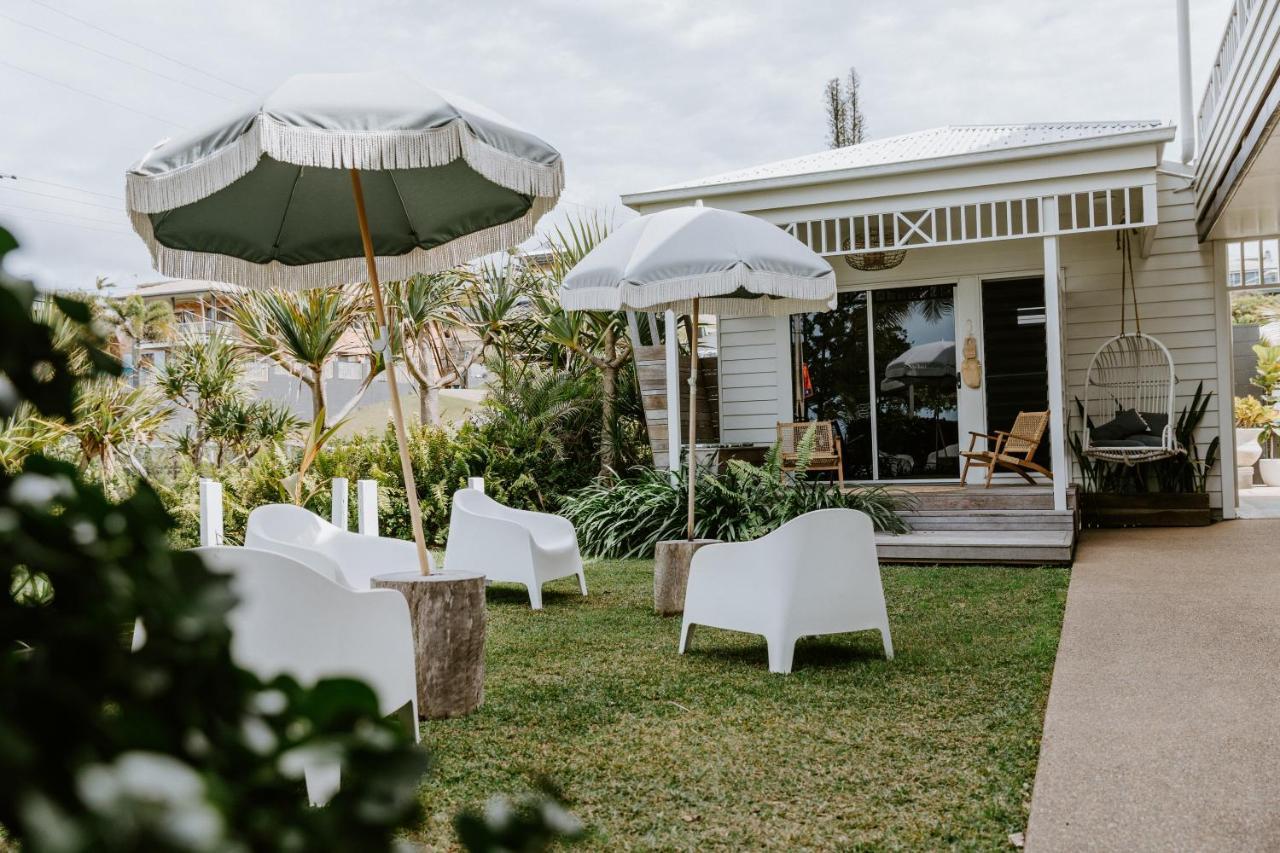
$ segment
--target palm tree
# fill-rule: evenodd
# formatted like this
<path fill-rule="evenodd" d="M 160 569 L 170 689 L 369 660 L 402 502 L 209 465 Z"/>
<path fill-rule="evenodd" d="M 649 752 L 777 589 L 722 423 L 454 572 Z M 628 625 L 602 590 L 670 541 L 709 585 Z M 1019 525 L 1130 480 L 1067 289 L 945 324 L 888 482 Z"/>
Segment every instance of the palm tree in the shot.
<path fill-rule="evenodd" d="M 539 299 L 539 312 L 545 338 L 589 362 L 601 371 L 602 428 L 601 433 L 601 473 L 606 475 L 615 469 L 617 461 L 616 434 L 618 386 L 619 373 L 632 356 L 631 342 L 626 332 L 625 312 L 581 311 L 567 312 L 560 307 L 555 292 L 573 267 L 607 236 L 610 229 L 607 223 L 597 218 L 570 221 L 565 228 L 556 228 L 548 242 L 550 260 L 546 267 L 546 285 Z"/>
<path fill-rule="evenodd" d="M 141 356 L 142 343 L 174 340 L 176 332 L 176 325 L 171 306 L 161 301 L 146 301 L 138 293 L 122 297 L 105 297 L 98 302 L 98 316 L 107 323 L 114 339 L 118 355 L 122 358 L 127 350 L 131 368 L 130 383 L 136 387 L 140 384 Z M 98 288 L 102 290 L 112 286 L 99 279 Z"/>
<path fill-rule="evenodd" d="M 344 335 L 355 328 L 364 308 L 360 290 L 349 287 L 330 287 L 295 292 L 275 291 L 251 291 L 241 296 L 232 309 L 232 320 L 245 339 L 245 349 L 268 358 L 305 384 L 311 392 L 313 407 L 313 420 L 327 410 L 323 375 L 326 367 L 335 355 Z M 369 374 L 347 409 L 352 408 L 377 373 L 376 367 Z"/>
<path fill-rule="evenodd" d="M 154 386 L 134 387 L 114 377 L 103 377 L 81 383 L 74 408 L 73 423 L 56 425 L 60 432 L 75 439 L 79 447 L 83 465 L 88 468 L 96 463 L 103 488 L 107 489 L 117 475 L 117 460 L 121 457 L 129 461 L 138 473 L 144 473 L 135 455 L 137 449 L 147 443 L 168 420 L 169 415 L 160 392 Z"/>
<path fill-rule="evenodd" d="M 243 373 L 243 361 L 238 343 L 226 334 L 215 333 L 207 336 L 191 335 L 171 350 L 163 368 L 157 376 L 156 385 L 171 402 L 191 413 L 193 422 L 176 441 L 179 449 L 197 465 L 203 460 L 206 444 L 213 438 L 210 434 L 210 423 L 219 409 L 242 397 L 243 393 L 240 383 Z"/>
<path fill-rule="evenodd" d="M 513 319 L 525 300 L 525 292 L 514 263 L 501 268 L 487 263 L 479 276 L 465 269 L 454 269 L 432 275 L 416 275 L 404 282 L 392 285 L 389 299 L 400 318 L 398 349 L 408 372 L 419 390 L 420 416 L 423 424 L 439 424 L 439 389 L 459 382 L 488 349 L 508 343 Z M 467 351 L 457 351 L 449 346 L 451 336 L 456 341 L 464 331 L 476 338 L 476 344 Z"/>

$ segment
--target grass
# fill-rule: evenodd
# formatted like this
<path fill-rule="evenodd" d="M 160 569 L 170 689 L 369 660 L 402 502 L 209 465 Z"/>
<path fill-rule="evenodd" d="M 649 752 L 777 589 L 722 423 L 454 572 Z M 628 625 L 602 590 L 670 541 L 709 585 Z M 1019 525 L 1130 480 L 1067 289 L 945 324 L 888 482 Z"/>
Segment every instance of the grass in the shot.
<path fill-rule="evenodd" d="M 424 724 L 424 740 L 436 763 L 422 794 L 430 817 L 415 840 L 439 850 L 451 844 L 450 817 L 462 807 L 483 803 L 493 792 L 526 790 L 539 775 L 555 781 L 593 832 L 585 849 L 1009 849 L 1008 835 L 1025 827 L 1044 711 L 1069 574 L 1059 569 L 889 567 L 883 573 L 897 659 L 886 662 L 876 632 L 801 640 L 791 676 L 769 675 L 762 638 L 700 627 L 689 656 L 675 655 L 679 621 L 652 615 L 652 562 L 622 561 L 588 565 L 589 599 L 578 597 L 571 579 L 548 585 L 545 612 L 531 612 L 522 587 L 491 587 L 485 705 L 469 717 Z"/>

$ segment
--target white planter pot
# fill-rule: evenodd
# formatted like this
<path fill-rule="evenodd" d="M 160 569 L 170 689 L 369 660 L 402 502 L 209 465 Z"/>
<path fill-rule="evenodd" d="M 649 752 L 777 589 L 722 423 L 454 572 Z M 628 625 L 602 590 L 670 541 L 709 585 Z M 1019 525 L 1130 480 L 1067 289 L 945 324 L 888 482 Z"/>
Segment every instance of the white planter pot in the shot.
<path fill-rule="evenodd" d="M 1258 462 L 1259 471 L 1262 481 L 1268 486 L 1280 486 L 1280 459 L 1263 459 Z"/>
<path fill-rule="evenodd" d="M 1236 444 L 1236 459 L 1238 467 L 1251 467 L 1261 458 L 1262 450 L 1258 440 L 1262 430 L 1258 428 L 1237 428 L 1235 432 Z"/>

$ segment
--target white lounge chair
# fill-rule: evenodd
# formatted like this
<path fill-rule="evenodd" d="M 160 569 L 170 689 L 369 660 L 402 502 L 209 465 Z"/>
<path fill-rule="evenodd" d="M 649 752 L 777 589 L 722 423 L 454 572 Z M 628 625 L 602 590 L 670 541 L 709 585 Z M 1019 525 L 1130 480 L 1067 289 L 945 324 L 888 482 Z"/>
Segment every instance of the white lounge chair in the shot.
<path fill-rule="evenodd" d="M 572 575 L 578 578 L 582 595 L 587 595 L 587 587 L 574 527 L 569 521 L 558 516 L 508 508 L 477 490 L 468 488 L 454 492 L 445 564 L 448 570 L 480 572 L 490 581 L 526 584 L 532 609 L 542 609 L 542 584 Z"/>
<path fill-rule="evenodd" d="M 892 659 L 893 651 L 871 520 L 863 513 L 848 509 L 831 509 L 812 512 L 792 520 L 758 540 L 741 543 L 717 543 L 704 546 L 695 553 L 691 561 L 679 647 L 681 655 L 686 652 L 695 624 L 764 635 L 767 642 L 770 672 L 790 673 L 795 643 L 800 637 L 875 629 L 881 633 L 886 658 Z"/>
<path fill-rule="evenodd" d="M 401 593 L 391 590 L 351 590 L 287 555 L 251 548 L 218 546 L 193 549 L 211 570 L 232 575 L 233 589 L 240 601 L 228 617 L 233 633 L 231 654 L 237 664 L 266 680 L 285 672 L 305 685 L 330 677 L 355 677 L 370 685 L 377 696 L 379 709 L 385 715 L 399 714 L 419 741 L 414 643 L 407 602 Z M 318 758 L 303 767 L 310 802 L 322 806 L 339 788 L 340 766 Z M 140 647 L 145 641 L 144 625 L 135 630 L 134 647 Z"/>
<path fill-rule="evenodd" d="M 272 504 L 257 507 L 250 513 L 247 523 L 245 541 L 246 547 L 259 548 L 291 556 L 330 578 L 355 589 L 369 589 L 373 576 L 397 572 L 418 572 L 416 548 L 412 542 L 393 538 L 363 535 L 345 531 L 304 508 L 289 504 Z"/>

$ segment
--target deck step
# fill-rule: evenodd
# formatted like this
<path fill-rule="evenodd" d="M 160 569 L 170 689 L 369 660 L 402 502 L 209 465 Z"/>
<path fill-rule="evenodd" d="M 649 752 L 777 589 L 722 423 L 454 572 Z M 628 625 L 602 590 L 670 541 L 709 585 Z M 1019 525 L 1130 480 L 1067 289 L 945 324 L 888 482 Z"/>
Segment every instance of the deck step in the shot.
<path fill-rule="evenodd" d="M 1073 510 L 1062 511 L 1031 509 L 961 510 L 929 509 L 900 512 L 900 516 L 913 531 L 930 530 L 1073 530 L 1077 524 Z"/>
<path fill-rule="evenodd" d="M 958 564 L 988 563 L 1033 565 L 1069 564 L 1073 556 L 1075 535 L 1073 529 L 1059 530 L 986 530 L 917 530 L 903 534 L 876 533 L 877 552 L 881 561 L 887 563 L 904 562 Z"/>

